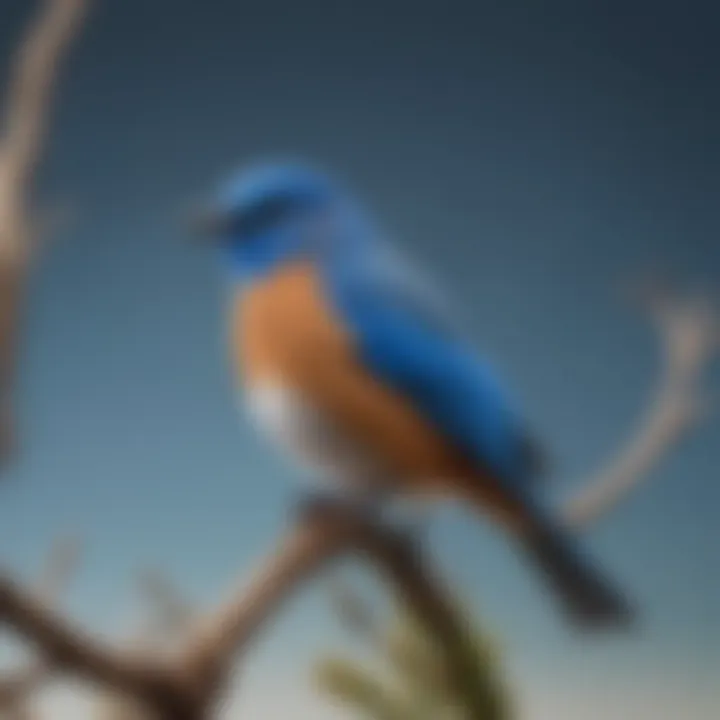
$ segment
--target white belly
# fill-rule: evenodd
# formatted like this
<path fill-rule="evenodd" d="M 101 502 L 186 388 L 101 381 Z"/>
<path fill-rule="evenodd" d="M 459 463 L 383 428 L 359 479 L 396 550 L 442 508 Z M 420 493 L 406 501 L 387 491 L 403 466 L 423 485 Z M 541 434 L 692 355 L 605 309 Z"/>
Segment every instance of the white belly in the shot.
<path fill-rule="evenodd" d="M 252 418 L 261 431 L 303 468 L 313 481 L 335 482 L 358 489 L 379 483 L 382 475 L 379 467 L 365 451 L 343 434 L 331 418 L 326 417 L 297 392 L 279 382 L 266 381 L 247 390 L 247 404 Z"/>

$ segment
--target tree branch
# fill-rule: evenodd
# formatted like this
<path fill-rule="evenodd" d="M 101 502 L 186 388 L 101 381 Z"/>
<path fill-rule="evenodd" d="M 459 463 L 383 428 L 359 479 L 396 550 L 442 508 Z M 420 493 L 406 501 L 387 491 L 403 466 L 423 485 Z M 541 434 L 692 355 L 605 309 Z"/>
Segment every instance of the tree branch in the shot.
<path fill-rule="evenodd" d="M 35 599 L 7 578 L 0 578 L 0 617 L 39 651 L 58 672 L 77 675 L 98 684 L 144 699 L 166 694 L 167 688 L 172 682 L 172 674 L 150 659 L 146 660 L 123 655 L 101 646 L 95 638 L 70 624 L 46 605 Z"/>
<path fill-rule="evenodd" d="M 429 625 L 441 642 L 440 648 L 446 647 L 450 674 L 460 683 L 470 682 L 473 672 L 458 651 L 468 640 L 467 629 L 459 623 L 439 583 L 413 548 L 400 534 L 375 524 L 348 508 L 324 505 L 313 509 L 282 541 L 276 551 L 256 574 L 247 587 L 236 590 L 228 601 L 197 625 L 180 651 L 172 658 L 160 660 L 149 655 L 131 657 L 101 646 L 96 639 L 76 628 L 7 579 L 0 578 L 0 617 L 35 646 L 59 671 L 75 674 L 115 690 L 143 703 L 163 720 L 197 720 L 208 717 L 224 686 L 227 673 L 235 656 L 247 652 L 257 634 L 304 582 L 309 581 L 332 560 L 345 553 L 354 552 L 372 561 L 393 584 L 398 593 L 420 619 Z"/>
<path fill-rule="evenodd" d="M 707 408 L 703 407 L 705 394 L 702 387 L 703 373 L 719 349 L 720 325 L 708 298 L 682 298 L 667 290 L 656 291 L 646 296 L 645 301 L 660 337 L 663 368 L 654 398 L 646 414 L 624 448 L 596 476 L 581 484 L 583 489 L 561 509 L 568 525 L 576 529 L 583 529 L 598 520 L 615 507 L 632 491 L 636 489 L 656 465 L 695 425 Z"/>
<path fill-rule="evenodd" d="M 14 431 L 12 415 L 12 385 L 16 370 L 17 350 L 27 275 L 34 251 L 35 235 L 30 211 L 32 183 L 42 150 L 49 123 L 50 103 L 57 78 L 59 63 L 82 22 L 88 0 L 46 0 L 17 50 L 11 74 L 10 86 L 4 106 L 6 110 L 0 142 L 0 460 L 8 458 L 14 448 Z"/>
<path fill-rule="evenodd" d="M 24 669 L 15 671 L 0 679 L 0 714 L 21 716 L 30 696 L 52 676 L 52 669 L 43 655 L 42 656 Z M 67 584 L 76 567 L 80 548 L 76 539 L 68 537 L 54 543 L 39 579 L 36 595 L 48 604 L 55 602 Z"/>
<path fill-rule="evenodd" d="M 232 593 L 228 602 L 220 607 L 210 616 L 203 618 L 191 634 L 186 654 L 188 664 L 197 668 L 196 672 L 203 674 L 209 669 L 227 663 L 237 647 L 246 647 L 255 637 L 266 621 L 273 616 L 287 598 L 305 581 L 322 569 L 324 565 L 346 549 L 350 539 L 350 527 L 343 527 L 330 516 L 321 521 L 310 515 L 287 534 L 271 557 L 263 563 L 254 574 L 247 589 L 243 586 Z"/>
<path fill-rule="evenodd" d="M 2 152 L 2 164 L 5 179 L 18 201 L 13 206 L 23 208 L 39 159 L 48 130 L 50 115 L 50 105 L 57 78 L 59 63 L 80 28 L 87 6 L 87 0 L 45 0 L 16 54 L 12 70 L 9 90 L 5 101 L 6 113 L 3 136 L 0 145 Z"/>

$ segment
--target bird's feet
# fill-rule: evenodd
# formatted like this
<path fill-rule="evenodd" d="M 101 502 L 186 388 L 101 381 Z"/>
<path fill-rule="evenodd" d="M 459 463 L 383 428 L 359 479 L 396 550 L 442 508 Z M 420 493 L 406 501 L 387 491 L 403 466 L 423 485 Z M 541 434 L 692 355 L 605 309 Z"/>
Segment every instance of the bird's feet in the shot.
<path fill-rule="evenodd" d="M 375 493 L 360 493 L 334 492 L 324 489 L 306 491 L 295 501 L 293 508 L 293 515 L 304 519 L 321 517 L 340 512 L 350 513 L 368 522 L 389 528 L 414 547 L 423 547 L 426 543 L 429 535 L 432 507 L 428 502 L 400 500 L 396 503 L 390 502 L 386 496 Z"/>

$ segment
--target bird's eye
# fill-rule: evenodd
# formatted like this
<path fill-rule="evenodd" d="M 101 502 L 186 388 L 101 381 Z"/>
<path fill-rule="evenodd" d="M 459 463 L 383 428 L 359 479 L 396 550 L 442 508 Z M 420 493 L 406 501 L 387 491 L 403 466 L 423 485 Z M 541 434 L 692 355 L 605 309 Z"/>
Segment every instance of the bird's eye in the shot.
<path fill-rule="evenodd" d="M 270 199 L 239 215 L 233 223 L 235 233 L 247 238 L 260 234 L 272 228 L 286 218 L 296 208 L 297 202 L 291 197 L 279 197 Z"/>

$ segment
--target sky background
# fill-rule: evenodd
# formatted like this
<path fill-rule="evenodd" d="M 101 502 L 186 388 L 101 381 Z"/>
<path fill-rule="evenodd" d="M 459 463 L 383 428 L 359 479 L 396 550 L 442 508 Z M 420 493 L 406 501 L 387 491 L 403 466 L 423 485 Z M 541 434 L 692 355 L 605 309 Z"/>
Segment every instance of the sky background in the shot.
<path fill-rule="evenodd" d="M 475 341 L 507 377 L 558 463 L 553 490 L 560 498 L 605 462 L 631 430 L 658 376 L 658 347 L 646 319 L 623 299 L 622 286 L 651 268 L 668 268 L 682 281 L 718 286 L 720 275 L 720 141 L 720 58 L 717 9 L 709 2 L 571 1 L 279 1 L 103 0 L 96 5 L 64 75 L 38 201 L 70 207 L 73 220 L 42 256 L 33 284 L 20 391 L 24 457 L 0 489 L 0 560 L 30 579 L 56 536 L 70 530 L 81 533 L 89 548 L 80 574 L 64 601 L 68 611 L 102 633 L 122 635 L 133 612 L 132 574 L 142 565 L 160 565 L 195 602 L 210 602 L 272 544 L 296 495 L 292 473 L 238 414 L 225 359 L 222 293 L 213 255 L 186 243 L 178 217 L 228 171 L 247 161 L 288 152 L 314 160 L 348 178 L 406 249 L 450 289 L 470 320 Z M 433 528 L 431 545 L 438 565 L 474 604 L 481 619 L 499 637 L 524 720 L 597 720 L 602 719 L 709 720 L 720 710 L 720 581 L 717 573 L 720 423 L 716 414 L 656 471 L 643 489 L 586 536 L 587 544 L 642 607 L 640 627 L 629 637 L 587 639 L 570 634 L 518 559 L 491 528 L 456 510 L 442 510 Z M 307 681 L 312 660 L 327 649 L 352 647 L 329 616 L 322 583 L 298 597 L 248 660 L 243 674 L 242 717 L 260 720 L 344 720 L 344 713 L 316 698 Z M 3 0 L 0 12 L 2 68 L 34 2 Z M 74 689 L 50 696 L 51 718 L 81 720 L 80 692 Z"/>

